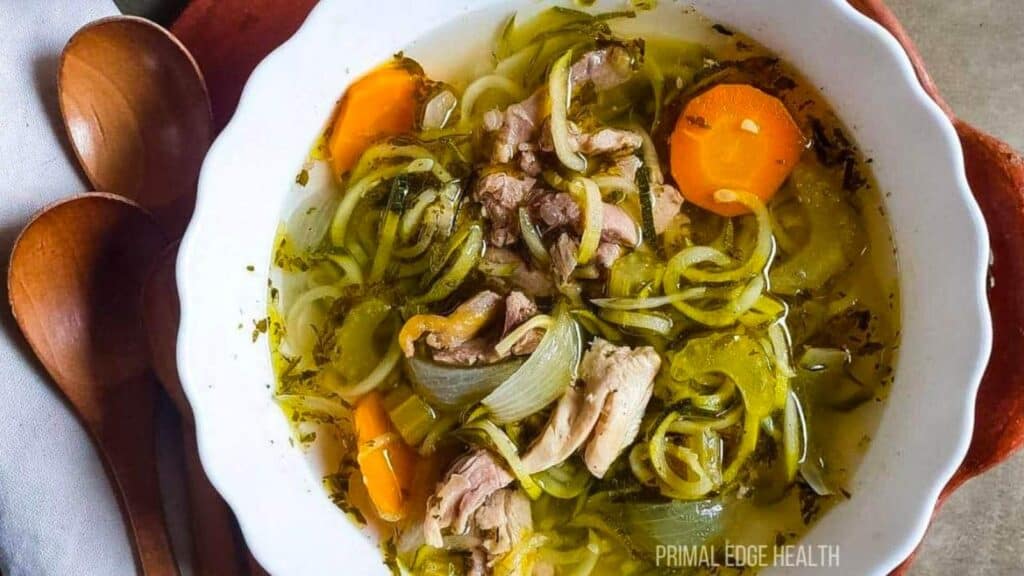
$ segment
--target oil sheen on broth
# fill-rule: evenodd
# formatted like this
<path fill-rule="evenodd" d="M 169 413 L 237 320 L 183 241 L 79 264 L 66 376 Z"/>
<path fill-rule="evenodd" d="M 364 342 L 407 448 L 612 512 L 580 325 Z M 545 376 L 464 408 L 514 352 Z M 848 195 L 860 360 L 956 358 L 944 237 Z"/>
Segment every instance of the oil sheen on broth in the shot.
<path fill-rule="evenodd" d="M 551 9 L 509 21 L 485 49 L 450 55 L 450 28 L 439 31 L 354 82 L 300 172 L 275 245 L 269 311 L 278 400 L 330 498 L 382 544 L 383 560 L 396 574 L 591 574 L 750 573 L 766 566 L 667 565 L 662 547 L 709 547 L 724 564 L 723 545 L 793 544 L 822 513 L 852 497 L 849 480 L 869 443 L 889 389 L 900 335 L 896 259 L 880 192 L 862 155 L 828 103 L 794 70 L 746 37 L 691 14 L 679 38 L 646 34 L 642 17 Z"/>

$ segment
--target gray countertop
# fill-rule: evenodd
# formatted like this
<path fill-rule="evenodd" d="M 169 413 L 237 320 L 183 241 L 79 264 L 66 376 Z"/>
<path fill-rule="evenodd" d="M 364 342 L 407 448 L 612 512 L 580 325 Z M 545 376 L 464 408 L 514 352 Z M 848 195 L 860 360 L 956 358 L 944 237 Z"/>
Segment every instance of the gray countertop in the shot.
<path fill-rule="evenodd" d="M 1024 149 L 1024 0 L 888 0 L 889 4 L 916 42 L 932 75 L 944 97 L 961 118 L 1007 142 L 1018 150 Z M 1024 452 L 979 478 L 972 480 L 951 496 L 932 524 L 911 573 L 915 576 L 1010 575 L 1024 574 Z"/>

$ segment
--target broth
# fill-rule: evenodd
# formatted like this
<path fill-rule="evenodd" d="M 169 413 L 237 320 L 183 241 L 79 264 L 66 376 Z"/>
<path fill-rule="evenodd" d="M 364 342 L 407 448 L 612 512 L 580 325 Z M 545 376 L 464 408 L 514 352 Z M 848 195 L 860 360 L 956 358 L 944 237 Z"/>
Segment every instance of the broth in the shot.
<path fill-rule="evenodd" d="M 877 183 L 836 113 L 801 75 L 747 37 L 694 15 L 678 39 L 651 35 L 625 14 L 596 17 L 561 9 L 500 29 L 492 48 L 451 54 L 449 37 L 474 17 L 415 42 L 404 55 L 356 83 L 302 168 L 275 246 L 270 315 L 278 399 L 333 501 L 381 541 L 387 566 L 402 574 L 470 574 L 475 558 L 494 574 L 751 573 L 773 560 L 728 557 L 725 546 L 795 544 L 817 517 L 854 495 L 846 488 L 884 408 L 899 342 L 899 299 L 896 256 Z M 676 181 L 679 133 L 713 128 L 714 119 L 687 115 L 696 102 L 720 86 L 755 88 L 757 102 L 781 102 L 802 136 L 798 165 L 764 195 L 720 187 L 710 210 L 697 205 L 694 183 Z M 370 124 L 354 112 L 361 96 L 381 109 L 411 81 L 416 126 L 366 138 L 348 133 L 362 123 L 377 130 L 405 114 L 398 105 Z M 539 93 L 538 122 L 526 144 L 501 151 L 501 140 L 515 121 L 507 109 Z M 628 77 L 612 87 L 597 62 L 580 82 L 575 64 L 591 55 L 628 56 Z M 565 51 L 569 131 L 557 128 L 556 74 Z M 735 140 L 779 133 L 769 124 L 745 117 Z M 580 436 L 566 457 L 542 454 L 546 439 Z M 503 215 L 503 201 L 486 195 L 493 180 L 502 199 L 516 184 L 527 189 Z M 659 222 L 654 209 L 669 202 L 676 185 L 688 200 Z M 595 394 L 607 403 L 584 431 L 578 429 Z M 457 489 L 485 492 L 459 527 L 466 495 Z M 605 150 L 596 135 L 606 127 L 617 140 Z M 350 146 L 359 151 L 346 166 L 338 159 Z M 729 203 L 742 205 L 739 216 L 721 216 Z M 434 528 L 444 547 L 429 546 Z M 691 557 L 664 551 L 687 546 Z"/>

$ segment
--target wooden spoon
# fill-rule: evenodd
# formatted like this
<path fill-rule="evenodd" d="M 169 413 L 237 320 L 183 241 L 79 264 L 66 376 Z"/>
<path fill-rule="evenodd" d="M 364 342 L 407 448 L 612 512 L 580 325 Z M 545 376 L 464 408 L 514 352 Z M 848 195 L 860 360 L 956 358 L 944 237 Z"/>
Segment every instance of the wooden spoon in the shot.
<path fill-rule="evenodd" d="M 194 420 L 190 405 L 183 392 L 176 365 L 176 343 L 180 311 L 175 279 L 175 268 L 177 249 L 176 244 L 167 248 L 154 265 L 146 282 L 143 293 L 143 313 L 154 372 L 181 414 L 185 459 L 185 468 L 188 484 L 194 552 L 195 572 L 200 575 L 223 576 L 248 573 L 248 564 L 240 534 L 236 539 L 235 521 L 230 510 L 206 477 L 199 459 Z"/>
<path fill-rule="evenodd" d="M 146 575 L 174 575 L 178 573 L 165 524 L 155 458 L 155 402 L 159 390 L 149 371 L 149 360 L 142 331 L 139 296 L 147 266 L 166 244 L 166 238 L 149 214 L 132 202 L 111 194 L 95 193 L 77 196 L 53 205 L 36 215 L 15 242 L 8 273 L 8 290 L 12 312 L 27 341 L 92 436 L 115 484 L 130 532 L 134 537 L 139 568 Z"/>
<path fill-rule="evenodd" d="M 58 84 L 60 108 L 69 137 L 80 164 L 94 189 L 116 193 L 133 200 L 151 212 L 167 234 L 176 239 L 182 234 L 191 216 L 199 170 L 213 134 L 210 104 L 202 74 L 187 50 L 168 31 L 147 20 L 126 15 L 96 21 L 82 28 L 70 39 L 61 56 Z"/>

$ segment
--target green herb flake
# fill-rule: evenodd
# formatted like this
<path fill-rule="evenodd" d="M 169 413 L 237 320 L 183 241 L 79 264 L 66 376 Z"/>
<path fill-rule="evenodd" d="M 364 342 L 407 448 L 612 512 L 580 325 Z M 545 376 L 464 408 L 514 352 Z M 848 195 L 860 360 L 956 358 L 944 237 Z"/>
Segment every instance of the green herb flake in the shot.
<path fill-rule="evenodd" d="M 303 186 L 307 186 L 309 179 L 309 173 L 307 169 L 302 169 L 297 176 L 295 181 L 298 185 Z"/>
<path fill-rule="evenodd" d="M 269 318 L 265 318 L 258 320 L 254 321 L 254 328 L 252 334 L 252 340 L 255 344 L 261 334 L 265 334 L 268 330 L 269 326 Z"/>

